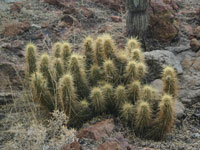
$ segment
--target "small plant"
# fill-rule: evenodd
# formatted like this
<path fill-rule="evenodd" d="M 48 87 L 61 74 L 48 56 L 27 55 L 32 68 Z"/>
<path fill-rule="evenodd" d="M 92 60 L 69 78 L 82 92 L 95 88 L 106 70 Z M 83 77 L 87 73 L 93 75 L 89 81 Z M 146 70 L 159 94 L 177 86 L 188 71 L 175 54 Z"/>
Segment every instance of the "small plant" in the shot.
<path fill-rule="evenodd" d="M 146 136 L 145 134 L 147 130 L 150 126 L 152 119 L 151 120 L 152 115 L 149 103 L 142 101 L 139 104 L 138 108 L 137 106 L 137 111 L 136 115 L 135 124 L 136 132 L 141 136 Z"/>
<path fill-rule="evenodd" d="M 32 73 L 36 72 L 37 67 L 36 66 L 36 61 L 37 49 L 35 45 L 31 43 L 27 44 L 27 45 L 25 49 L 25 53 L 26 65 L 26 70 L 25 72 L 28 77 L 30 77 Z"/>
<path fill-rule="evenodd" d="M 53 51 L 54 57 L 59 58 L 61 57 L 61 53 L 62 43 L 60 42 L 56 42 L 53 46 Z"/>
<path fill-rule="evenodd" d="M 138 136 L 147 138 L 156 137 L 158 139 L 162 139 L 170 130 L 173 124 L 174 111 L 173 110 L 174 104 L 171 99 L 175 99 L 177 96 L 177 79 L 176 74 L 173 68 L 169 67 L 164 68 L 162 75 L 162 80 L 164 85 L 163 90 L 163 97 L 161 101 L 156 98 L 157 93 L 155 89 L 148 85 L 141 85 L 145 82 L 145 78 L 148 74 L 143 53 L 140 44 L 137 39 L 132 38 L 127 42 L 126 51 L 122 50 L 118 51 L 117 47 L 111 36 L 107 35 L 103 35 L 94 40 L 90 37 L 86 38 L 83 43 L 84 54 L 73 53 L 70 44 L 66 42 L 53 44 L 53 56 L 43 53 L 38 62 L 38 66 L 36 69 L 32 69 L 31 84 L 31 90 L 34 96 L 35 101 L 46 107 L 51 112 L 55 109 L 61 110 L 65 112 L 69 118 L 68 125 L 75 127 L 80 126 L 86 121 L 97 115 L 101 115 L 106 113 L 114 115 L 115 117 L 120 116 L 124 123 L 130 126 Z M 34 56 L 34 61 L 26 61 L 26 66 L 31 66 L 30 63 L 35 63 L 36 58 Z M 153 129 L 155 125 L 157 127 L 155 133 Z M 26 58 L 29 58 L 29 54 L 26 52 Z M 153 136 L 149 131 L 153 130 Z M 171 97 L 166 95 L 166 94 L 171 95 Z M 165 116 L 166 112 L 168 117 Z"/>
<path fill-rule="evenodd" d="M 173 102 L 174 103 L 171 96 L 166 94 L 162 96 L 161 103 L 159 105 L 159 110 L 156 122 L 157 123 L 157 127 L 154 134 L 155 139 L 158 140 L 162 139 L 166 134 L 170 132 L 173 125 L 175 116 L 174 115 L 174 106 Z"/>
<path fill-rule="evenodd" d="M 104 112 L 105 110 L 105 100 L 101 89 L 96 87 L 92 89 L 90 97 L 92 105 L 94 109 L 94 112 L 98 114 L 100 114 Z"/>
<path fill-rule="evenodd" d="M 162 78 L 163 84 L 164 82 L 163 89 L 163 93 L 166 93 L 172 95 L 175 99 L 177 96 L 177 79 L 175 70 L 171 67 L 167 66 L 163 71 Z"/>

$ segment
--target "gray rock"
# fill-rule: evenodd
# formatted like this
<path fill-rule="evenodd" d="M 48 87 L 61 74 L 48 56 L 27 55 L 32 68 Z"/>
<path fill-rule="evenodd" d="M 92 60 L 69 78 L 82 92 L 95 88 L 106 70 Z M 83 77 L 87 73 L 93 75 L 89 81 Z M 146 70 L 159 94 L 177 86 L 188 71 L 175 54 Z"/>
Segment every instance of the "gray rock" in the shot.
<path fill-rule="evenodd" d="M 156 51 L 146 52 L 144 54 L 146 62 L 149 67 L 148 73 L 148 77 L 146 78 L 148 81 L 152 81 L 161 77 L 161 75 L 163 68 L 169 65 L 170 66 L 174 67 L 176 70 L 178 75 L 183 73 L 183 70 L 179 60 L 176 57 L 172 52 L 161 50 L 154 50 Z"/>
<path fill-rule="evenodd" d="M 180 101 L 176 100 L 175 103 L 175 113 L 177 118 L 180 119 L 184 117 L 185 115 L 185 107 L 184 106 Z"/>
<path fill-rule="evenodd" d="M 158 98 L 162 96 L 162 93 L 163 83 L 161 79 L 157 79 L 151 82 L 151 86 L 155 89 L 156 89 L 158 97 Z"/>

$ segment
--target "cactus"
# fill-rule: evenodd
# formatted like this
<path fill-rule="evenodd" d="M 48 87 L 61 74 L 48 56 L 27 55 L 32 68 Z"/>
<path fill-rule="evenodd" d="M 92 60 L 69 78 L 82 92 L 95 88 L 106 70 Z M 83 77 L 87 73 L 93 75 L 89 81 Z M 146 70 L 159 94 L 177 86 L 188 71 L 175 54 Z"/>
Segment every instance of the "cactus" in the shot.
<path fill-rule="evenodd" d="M 71 55 L 71 47 L 69 43 L 68 42 L 64 42 L 62 45 L 61 50 L 61 58 L 63 62 L 64 67 L 64 71 L 67 72 L 69 60 Z"/>
<path fill-rule="evenodd" d="M 53 61 L 52 69 L 50 70 L 53 70 L 54 75 L 54 79 L 55 79 L 57 83 L 59 80 L 62 76 L 64 72 L 63 66 L 62 62 L 60 58 L 55 58 Z"/>
<path fill-rule="evenodd" d="M 29 77 L 30 77 L 32 73 L 36 72 L 37 67 L 36 66 L 36 59 L 37 49 L 35 45 L 31 43 L 27 44 L 27 45 L 25 49 L 25 58 L 26 62 L 25 65 L 26 63 L 26 68 L 25 72 L 28 78 Z"/>
<path fill-rule="evenodd" d="M 53 75 L 51 70 L 49 69 L 51 68 L 50 65 L 50 59 L 48 54 L 44 53 L 41 57 L 38 65 L 39 69 L 39 70 L 47 81 L 47 85 L 49 89 L 52 93 L 54 93 L 55 85 L 55 80 L 53 79 Z"/>
<path fill-rule="evenodd" d="M 149 127 L 150 127 L 150 122 L 151 124 L 152 118 L 151 120 L 152 115 L 151 111 L 150 106 L 147 102 L 142 101 L 139 103 L 139 107 L 138 105 L 137 109 L 135 123 L 136 133 L 140 135 L 141 136 L 145 136 L 145 134 L 144 134 Z"/>
<path fill-rule="evenodd" d="M 143 63 L 137 63 L 136 67 L 137 73 L 137 79 L 139 80 L 143 79 L 147 72 L 146 65 Z"/>
<path fill-rule="evenodd" d="M 114 94 L 114 97 L 116 102 L 115 102 L 117 110 L 118 109 L 120 109 L 124 103 L 128 101 L 127 94 L 125 87 L 121 85 L 117 86 L 119 87 L 116 87 Z"/>
<path fill-rule="evenodd" d="M 105 100 L 107 111 L 111 113 L 115 113 L 114 112 L 113 108 L 115 107 L 114 102 L 115 102 L 113 97 L 114 95 L 114 90 L 112 85 L 108 83 L 106 83 L 102 88 L 102 90 Z"/>
<path fill-rule="evenodd" d="M 98 36 L 95 41 L 90 37 L 88 37 L 84 40 L 83 47 L 84 52 L 79 54 L 73 53 L 70 44 L 66 42 L 54 44 L 52 55 L 42 54 L 38 62 L 37 70 L 33 67 L 36 62 L 36 49 L 33 45 L 29 44 L 26 49 L 26 66 L 28 77 L 31 75 L 31 84 L 29 84 L 32 92 L 34 101 L 38 102 L 50 111 L 57 109 L 64 111 L 68 115 L 69 119 L 68 126 L 80 128 L 83 123 L 95 116 L 105 114 L 110 114 L 117 118 L 119 117 L 120 121 L 129 126 L 135 133 L 137 135 L 143 138 L 152 138 L 156 140 L 159 140 L 165 137 L 172 127 L 174 120 L 174 101 L 177 96 L 177 79 L 176 74 L 173 68 L 167 67 L 163 70 L 162 79 L 164 85 L 163 90 L 164 95 L 160 101 L 158 98 L 155 89 L 148 85 L 141 85 L 145 82 L 144 78 L 147 74 L 147 69 L 139 41 L 133 38 L 128 41 L 126 47 L 127 53 L 123 50 L 118 51 L 112 38 L 108 35 Z M 53 61 L 50 60 L 51 57 Z"/>
<path fill-rule="evenodd" d="M 92 64 L 93 64 L 94 60 L 94 50 L 93 46 L 94 42 L 92 38 L 91 37 L 87 37 L 84 41 L 83 45 L 85 57 L 86 57 L 86 69 L 89 70 L 90 69 Z"/>
<path fill-rule="evenodd" d="M 95 113 L 98 114 L 102 114 L 105 110 L 105 100 L 101 89 L 97 87 L 94 87 L 91 92 L 90 99 L 91 99 L 91 103 Z"/>
<path fill-rule="evenodd" d="M 104 63 L 103 67 L 105 76 L 105 80 L 108 82 L 114 83 L 118 82 L 118 74 L 117 69 L 114 64 L 112 60 L 106 60 Z"/>
<path fill-rule="evenodd" d="M 33 96 L 34 101 L 39 102 L 42 106 L 46 108 L 50 111 L 52 112 L 54 109 L 54 105 L 55 105 L 52 99 L 48 90 L 47 89 L 47 82 L 41 73 L 37 72 L 36 72 L 32 74 L 31 79 L 31 88 Z"/>
<path fill-rule="evenodd" d="M 75 108 L 77 100 L 76 90 L 75 90 L 73 78 L 71 74 L 65 74 L 59 81 L 59 90 L 60 98 L 62 109 L 68 116 L 70 118 L 71 118 L 71 114 L 76 112 L 73 111 L 76 110 Z"/>
<path fill-rule="evenodd" d="M 141 83 L 140 82 L 136 80 L 137 81 L 134 81 L 130 84 L 128 86 L 128 92 L 127 90 L 129 100 L 133 103 L 131 104 L 135 104 L 139 99 L 140 101 L 141 95 Z"/>
<path fill-rule="evenodd" d="M 106 33 L 103 37 L 104 40 L 103 45 L 105 55 L 107 59 L 115 59 L 116 58 L 115 53 L 115 46 L 114 41 L 113 41 L 111 36 L 107 34 Z"/>
<path fill-rule="evenodd" d="M 71 73 L 73 76 L 75 85 L 77 88 L 77 93 L 80 98 L 84 98 L 88 96 L 89 94 L 89 88 L 88 81 L 86 77 L 84 66 L 80 64 L 80 56 L 73 54 L 70 59 L 69 65 L 69 69 Z"/>
<path fill-rule="evenodd" d="M 132 127 L 133 127 L 134 120 L 135 112 L 133 104 L 131 104 L 127 102 L 123 104 L 121 111 L 121 118 L 124 119 L 125 122 L 128 122 L 126 123 Z"/>
<path fill-rule="evenodd" d="M 105 56 L 103 46 L 103 41 L 102 37 L 98 37 L 96 40 L 95 49 L 94 56 L 96 64 L 99 64 L 97 65 L 102 66 L 104 59 L 105 61 Z"/>
<path fill-rule="evenodd" d="M 137 62 L 144 62 L 144 57 L 142 51 L 139 49 L 135 49 L 133 50 L 132 50 L 131 54 L 130 54 L 132 59 L 136 61 Z"/>
<path fill-rule="evenodd" d="M 146 84 L 143 88 L 142 93 L 143 97 L 142 98 L 143 100 L 148 102 L 151 103 L 154 99 L 155 98 L 154 94 L 154 90 L 151 86 L 147 85 Z"/>
<path fill-rule="evenodd" d="M 162 139 L 165 135 L 171 131 L 172 126 L 174 122 L 174 115 L 175 117 L 174 111 L 174 107 L 172 97 L 169 95 L 165 94 L 165 96 L 164 94 L 159 105 L 159 110 L 156 122 L 156 125 L 157 127 L 154 133 L 153 134 L 156 140 L 158 140 Z"/>
<path fill-rule="evenodd" d="M 60 58 L 61 57 L 61 53 L 62 43 L 60 42 L 56 42 L 53 46 L 53 53 L 55 58 Z"/>
<path fill-rule="evenodd" d="M 99 82 L 102 78 L 102 72 L 99 66 L 95 64 L 93 65 L 92 65 L 89 71 L 89 73 L 90 81 L 91 85 L 96 86 L 98 84 L 98 80 Z"/>
<path fill-rule="evenodd" d="M 130 83 L 138 78 L 137 77 L 136 62 L 134 61 L 129 61 L 126 67 L 125 73 L 124 76 L 126 83 Z"/>
<path fill-rule="evenodd" d="M 163 93 L 166 93 L 172 95 L 175 99 L 177 96 L 177 79 L 175 70 L 171 67 L 167 66 L 168 67 L 164 68 L 162 75 L 163 87 Z"/>
<path fill-rule="evenodd" d="M 140 49 L 141 48 L 141 44 L 138 40 L 137 38 L 130 38 L 127 43 L 126 46 L 126 52 L 127 50 L 128 54 L 132 54 L 130 53 L 135 49 Z"/>

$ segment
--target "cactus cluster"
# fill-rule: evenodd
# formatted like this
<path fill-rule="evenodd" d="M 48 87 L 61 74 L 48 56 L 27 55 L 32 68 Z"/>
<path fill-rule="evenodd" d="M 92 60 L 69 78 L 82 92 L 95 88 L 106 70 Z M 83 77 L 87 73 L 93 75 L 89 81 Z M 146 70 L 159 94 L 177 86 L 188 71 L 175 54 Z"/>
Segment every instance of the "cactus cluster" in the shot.
<path fill-rule="evenodd" d="M 156 90 L 146 83 L 144 86 L 144 79 L 147 74 L 147 69 L 140 42 L 136 39 L 132 38 L 128 40 L 125 50 L 118 51 L 114 41 L 110 35 L 101 35 L 95 40 L 90 37 L 86 38 L 83 43 L 83 54 L 79 54 L 72 51 L 70 44 L 67 42 L 58 42 L 54 44 L 52 51 L 52 55 L 42 54 L 38 61 L 36 45 L 30 44 L 26 45 L 26 70 L 27 76 L 30 80 L 30 88 L 33 95 L 34 101 L 38 102 L 44 107 L 51 111 L 58 109 L 65 112 L 69 118 L 69 124 L 80 124 L 97 115 L 108 114 L 118 117 L 135 132 L 137 136 L 148 138 L 161 139 L 170 131 L 174 121 L 174 102 L 177 96 L 177 79 L 175 71 L 171 66 L 165 67 L 162 74 L 163 88 L 163 96 L 158 98 Z"/>

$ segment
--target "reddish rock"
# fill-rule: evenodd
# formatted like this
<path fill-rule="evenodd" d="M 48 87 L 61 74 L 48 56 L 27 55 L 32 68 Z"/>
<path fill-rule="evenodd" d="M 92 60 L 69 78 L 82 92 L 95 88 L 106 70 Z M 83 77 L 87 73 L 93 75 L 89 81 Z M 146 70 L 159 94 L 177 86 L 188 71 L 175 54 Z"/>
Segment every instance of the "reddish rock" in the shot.
<path fill-rule="evenodd" d="M 90 126 L 86 128 L 84 128 L 78 131 L 77 136 L 79 138 L 86 138 L 95 140 L 100 141 L 104 137 L 109 136 L 109 134 L 113 131 L 114 127 L 114 123 L 113 119 L 109 119 L 105 120 Z"/>
<path fill-rule="evenodd" d="M 76 141 L 72 143 L 65 146 L 63 146 L 61 150 L 82 150 L 82 148 L 80 144 Z"/>
<path fill-rule="evenodd" d="M 81 14 L 82 14 L 89 19 L 94 17 L 94 13 L 90 10 L 84 7 L 82 7 L 81 10 Z"/>
<path fill-rule="evenodd" d="M 151 0 L 150 6 L 148 10 L 150 18 L 149 32 L 152 37 L 162 42 L 169 42 L 171 41 L 178 35 L 179 31 L 179 24 L 174 15 L 172 12 L 173 12 L 172 8 L 170 7 L 171 6 L 162 2 L 164 1 L 160 0 Z"/>
<path fill-rule="evenodd" d="M 108 141 L 104 143 L 98 147 L 98 150 L 121 150 L 121 148 L 119 144 L 115 141 Z"/>
<path fill-rule="evenodd" d="M 196 14 L 200 16 L 200 8 L 197 8 L 196 10 Z"/>
<path fill-rule="evenodd" d="M 111 20 L 114 22 L 121 22 L 122 21 L 121 17 L 117 16 L 111 16 Z"/>
<path fill-rule="evenodd" d="M 30 28 L 30 24 L 27 22 L 22 22 L 24 23 L 18 22 L 14 22 L 16 23 L 11 23 L 6 25 L 3 33 L 4 33 L 5 36 L 15 36 L 19 34 L 21 34 L 28 30 Z"/>
<path fill-rule="evenodd" d="M 184 30 L 190 39 L 194 36 L 193 31 L 193 29 L 191 25 L 187 24 L 188 25 L 183 25 Z"/>
<path fill-rule="evenodd" d="M 106 25 L 101 27 L 100 28 L 98 31 L 98 33 L 103 33 L 107 31 L 111 31 L 112 30 L 112 26 L 110 25 Z"/>
<path fill-rule="evenodd" d="M 200 38 L 200 26 L 198 26 L 194 31 L 194 36 L 195 34 L 196 38 Z"/>
<path fill-rule="evenodd" d="M 19 3 L 13 3 L 10 8 L 10 11 L 13 12 L 18 12 L 18 14 L 21 10 L 21 4 Z"/>
<path fill-rule="evenodd" d="M 190 43 L 191 48 L 192 50 L 197 52 L 200 48 L 200 41 L 199 41 L 196 39 L 192 39 Z"/>

